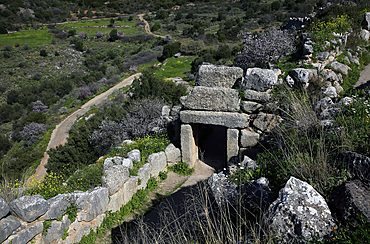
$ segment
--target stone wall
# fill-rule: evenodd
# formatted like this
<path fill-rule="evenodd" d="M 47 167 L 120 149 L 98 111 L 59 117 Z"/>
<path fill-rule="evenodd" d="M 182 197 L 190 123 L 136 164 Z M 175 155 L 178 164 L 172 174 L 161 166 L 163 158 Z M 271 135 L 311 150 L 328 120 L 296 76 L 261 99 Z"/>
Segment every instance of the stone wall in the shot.
<path fill-rule="evenodd" d="M 62 243 L 75 243 L 80 241 L 82 237 L 89 234 L 91 230 L 95 231 L 101 224 L 106 216 L 107 211 L 115 212 L 130 201 L 133 195 L 140 189 L 146 188 L 149 177 L 157 177 L 159 173 L 167 168 L 167 163 L 171 164 L 181 161 L 181 153 L 179 149 L 170 144 L 164 152 L 154 153 L 148 157 L 148 162 L 138 170 L 137 176 L 130 176 L 128 169 L 133 167 L 133 161 L 140 161 L 140 150 L 134 150 L 128 153 L 128 158 L 116 157 L 104 159 L 104 168 L 103 185 L 85 192 L 80 191 L 76 191 L 72 193 L 60 194 L 50 199 L 46 200 L 40 195 L 28 196 L 23 196 L 13 201 L 8 205 L 0 196 L 0 243 L 9 244 L 20 244 L 27 243 L 32 240 L 35 244 Z M 66 214 L 66 209 L 73 204 L 77 207 L 77 218 L 71 223 Z M 42 234 L 44 226 L 42 222 L 52 220 L 51 224 L 47 231 L 46 235 Z M 66 230 L 68 236 L 62 241 L 62 237 Z"/>

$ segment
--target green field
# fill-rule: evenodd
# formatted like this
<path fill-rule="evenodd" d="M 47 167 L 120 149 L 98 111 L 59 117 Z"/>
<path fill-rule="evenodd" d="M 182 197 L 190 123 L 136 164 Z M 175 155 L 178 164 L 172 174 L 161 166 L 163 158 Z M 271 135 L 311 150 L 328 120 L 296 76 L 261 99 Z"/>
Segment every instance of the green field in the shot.
<path fill-rule="evenodd" d="M 179 77 L 184 78 L 185 76 L 185 72 L 190 71 L 191 67 L 191 63 L 194 59 L 194 57 L 184 56 L 183 57 L 175 58 L 168 58 L 166 64 L 162 66 L 162 68 L 155 72 L 155 76 L 158 77 L 162 78 L 175 77 Z"/>
<path fill-rule="evenodd" d="M 48 30 L 25 30 L 23 31 L 6 34 L 0 35 L 0 46 L 9 45 L 13 45 L 17 43 L 21 45 L 26 44 L 27 44 L 31 47 L 32 47 L 43 44 L 50 44 L 52 39 L 53 39 L 53 35 L 49 33 L 48 34 Z"/>

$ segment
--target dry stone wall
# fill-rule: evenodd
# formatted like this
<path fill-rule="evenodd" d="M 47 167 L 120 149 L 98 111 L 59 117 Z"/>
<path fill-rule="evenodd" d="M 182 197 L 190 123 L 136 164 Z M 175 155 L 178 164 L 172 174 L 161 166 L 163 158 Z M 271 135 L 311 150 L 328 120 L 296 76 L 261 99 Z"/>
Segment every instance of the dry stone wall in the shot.
<path fill-rule="evenodd" d="M 102 223 L 106 216 L 107 211 L 115 212 L 130 201 L 133 195 L 140 189 L 146 188 L 149 177 L 157 177 L 161 171 L 165 170 L 168 162 L 172 164 L 181 160 L 181 151 L 171 143 L 164 152 L 154 153 L 148 157 L 148 162 L 138 170 L 138 176 L 129 176 L 129 168 L 133 168 L 133 161 L 140 162 L 140 150 L 134 150 L 128 153 L 128 158 L 116 157 L 104 159 L 104 167 L 103 186 L 84 192 L 80 191 L 76 191 L 72 193 L 60 194 L 50 199 L 46 200 L 41 195 L 28 196 L 24 196 L 17 199 L 8 204 L 0 196 L 0 243 L 9 244 L 24 244 L 32 241 L 37 244 L 60 243 L 76 243 L 80 241 L 82 237 L 89 234 L 91 230 L 95 231 Z M 73 205 L 77 207 L 77 217 L 72 223 L 66 214 L 66 210 Z M 52 220 L 46 234 L 42 234 L 44 227 L 44 222 Z M 68 236 L 63 240 L 61 239 L 66 230 Z"/>

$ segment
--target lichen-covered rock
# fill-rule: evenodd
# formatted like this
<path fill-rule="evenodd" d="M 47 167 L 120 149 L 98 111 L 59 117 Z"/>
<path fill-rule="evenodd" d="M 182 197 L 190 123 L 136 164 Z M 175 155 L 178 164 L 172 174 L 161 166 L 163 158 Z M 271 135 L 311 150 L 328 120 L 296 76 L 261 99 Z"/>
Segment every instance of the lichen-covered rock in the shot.
<path fill-rule="evenodd" d="M 130 169 L 133 169 L 133 160 L 130 158 L 124 158 L 122 161 L 122 166 Z"/>
<path fill-rule="evenodd" d="M 167 160 L 167 163 L 173 164 L 181 161 L 181 152 L 179 148 L 177 148 L 171 143 L 166 147 L 165 152 Z"/>
<path fill-rule="evenodd" d="M 241 129 L 240 144 L 242 148 L 243 146 L 243 148 L 256 146 L 258 143 L 258 142 L 260 135 L 252 130 L 250 129 L 243 129 L 242 131 Z"/>
<path fill-rule="evenodd" d="M 351 178 L 358 178 L 367 183 L 370 183 L 370 158 L 357 153 L 356 152 L 346 151 L 340 155 L 341 159 L 341 160 L 344 164 L 344 166 L 348 173 Z"/>
<path fill-rule="evenodd" d="M 271 94 L 268 92 L 262 92 L 254 91 L 249 89 L 245 89 L 244 91 L 243 89 L 244 97 L 245 99 L 249 101 L 254 101 L 260 103 L 266 103 L 271 101 Z"/>
<path fill-rule="evenodd" d="M 219 112 L 203 111 L 199 111 L 185 110 L 180 112 L 180 118 L 182 122 L 187 124 L 194 123 L 204 124 L 219 125 L 224 126 L 230 128 L 244 128 L 248 127 L 249 123 L 249 115 L 245 114 L 236 113 L 228 112 Z"/>
<path fill-rule="evenodd" d="M 25 221 L 30 222 L 34 221 L 36 219 L 45 213 L 49 208 L 49 203 L 40 195 L 34 195 L 32 196 L 23 196 L 13 201 L 9 204 L 11 211 L 15 213 L 18 217 Z"/>
<path fill-rule="evenodd" d="M 15 217 L 10 215 L 10 216 L 7 217 L 0 220 L 0 241 L 1 243 L 7 239 L 13 232 L 15 230 L 21 225 L 20 221 Z"/>
<path fill-rule="evenodd" d="M 107 212 L 109 199 L 108 196 L 108 189 L 103 187 L 97 187 L 92 190 L 88 192 L 88 197 L 87 195 L 86 200 L 82 206 L 81 211 L 78 213 L 77 217 L 78 221 L 90 221 L 97 217 L 99 215 L 105 213 L 106 210 Z"/>
<path fill-rule="evenodd" d="M 69 193 L 65 194 L 60 194 L 52 198 L 47 200 L 50 206 L 48 211 L 46 212 L 44 216 L 43 216 L 45 220 L 53 219 L 57 219 L 63 216 L 69 206 L 74 203 L 76 199 L 75 198 L 73 194 Z"/>
<path fill-rule="evenodd" d="M 141 182 L 140 181 L 139 189 L 145 189 L 147 185 L 147 183 L 150 177 L 151 169 L 151 165 L 148 163 L 146 163 L 139 169 L 137 175 L 138 175 Z"/>
<path fill-rule="evenodd" d="M 208 184 L 215 198 L 216 203 L 220 206 L 221 206 L 229 202 L 233 201 L 237 193 L 237 185 L 229 181 L 228 179 L 223 172 L 221 172 L 217 174 L 215 173 L 210 176 L 208 180 Z"/>
<path fill-rule="evenodd" d="M 237 80 L 241 80 L 243 76 L 243 69 L 236 67 L 221 66 L 211 65 L 200 65 L 196 81 L 196 86 L 219 87 L 232 88 Z"/>
<path fill-rule="evenodd" d="M 303 55 L 309 55 L 313 53 L 313 51 L 314 53 L 313 46 L 308 44 L 304 44 L 303 47 Z"/>
<path fill-rule="evenodd" d="M 278 199 L 273 202 L 265 214 L 263 220 L 263 227 L 266 232 L 275 236 L 280 243 L 289 243 L 293 240 L 295 240 L 299 243 L 304 243 L 317 238 L 319 239 L 333 231 L 335 224 L 330 211 L 324 198 L 311 186 L 307 183 L 298 179 L 291 177 L 286 184 L 285 187 L 280 190 Z"/>
<path fill-rule="evenodd" d="M 116 212 L 116 211 L 120 210 L 120 208 L 129 202 L 134 194 L 137 192 L 138 188 L 138 181 L 139 177 L 137 176 L 131 176 L 125 183 L 121 189 L 117 192 L 114 194 L 110 196 L 110 200 L 108 204 L 108 211 Z"/>
<path fill-rule="evenodd" d="M 320 52 L 317 56 L 317 59 L 321 61 L 324 61 L 329 57 L 330 53 L 325 51 L 324 52 Z"/>
<path fill-rule="evenodd" d="M 212 87 L 196 86 L 188 95 L 180 98 L 181 103 L 185 109 L 195 110 L 218 111 L 231 112 L 235 112 L 239 111 L 240 105 L 240 100 L 238 91 L 234 89 L 218 87 Z"/>
<path fill-rule="evenodd" d="M 356 179 L 356 180 L 346 182 L 334 190 L 329 197 L 331 203 L 333 207 L 336 211 L 341 219 L 350 222 L 355 223 L 356 218 L 363 215 L 366 219 L 369 224 L 370 222 L 370 192 L 360 180 Z"/>
<path fill-rule="evenodd" d="M 249 101 L 243 101 L 241 105 L 241 110 L 246 113 L 253 113 L 257 111 L 263 107 L 261 104 L 255 102 Z"/>
<path fill-rule="evenodd" d="M 308 86 L 309 81 L 316 75 L 317 75 L 317 71 L 312 69 L 297 68 L 289 71 L 289 75 L 292 77 L 295 82 L 294 86 L 307 88 Z"/>
<path fill-rule="evenodd" d="M 43 223 L 41 222 L 37 222 L 36 224 L 25 229 L 17 233 L 15 237 L 12 240 L 12 244 L 23 244 L 27 243 L 32 240 L 35 236 L 41 233 L 43 229 Z"/>
<path fill-rule="evenodd" d="M 253 122 L 253 126 L 255 126 L 255 127 L 263 132 L 270 132 L 282 122 L 283 120 L 280 116 L 273 114 L 259 113 L 256 117 Z"/>
<path fill-rule="evenodd" d="M 6 202 L 1 196 L 0 199 L 0 219 L 1 219 L 6 216 L 9 212 L 10 210 L 9 206 Z"/>
<path fill-rule="evenodd" d="M 353 70 L 348 66 L 337 61 L 335 61 L 330 64 L 330 65 L 333 69 L 338 71 L 345 75 L 348 75 L 348 71 L 349 71 Z"/>
<path fill-rule="evenodd" d="M 370 37 L 370 32 L 367 30 L 363 30 L 365 29 L 361 30 L 360 35 L 361 38 L 366 41 L 369 41 Z"/>
<path fill-rule="evenodd" d="M 328 97 L 331 98 L 336 98 L 338 95 L 336 90 L 335 87 L 331 86 L 327 87 L 323 92 L 323 95 Z"/>
<path fill-rule="evenodd" d="M 246 72 L 245 78 L 244 81 L 239 84 L 240 89 L 249 89 L 261 92 L 264 92 L 276 85 L 278 81 L 278 77 L 276 73 L 272 70 L 267 69 L 255 68 L 248 68 Z"/>
<path fill-rule="evenodd" d="M 258 168 L 259 167 L 255 161 L 248 157 L 249 156 L 244 155 L 244 158 L 242 162 L 241 161 L 241 166 L 250 170 L 253 170 Z"/>
<path fill-rule="evenodd" d="M 71 222 L 68 217 L 69 216 L 64 216 L 61 221 L 53 221 L 50 226 L 47 230 L 47 234 L 46 235 L 42 235 L 42 239 L 43 243 L 47 244 L 51 243 L 55 240 L 57 240 L 61 239 L 64 233 L 64 230 L 68 229 L 69 225 L 70 227 Z"/>
<path fill-rule="evenodd" d="M 339 81 L 337 74 L 333 71 L 325 69 L 321 72 L 321 73 L 324 79 L 331 82 L 338 81 Z"/>
<path fill-rule="evenodd" d="M 330 108 L 334 106 L 334 104 L 331 98 L 329 97 L 324 97 L 324 98 L 317 102 L 315 108 L 316 113 L 319 114 L 326 109 Z"/>
<path fill-rule="evenodd" d="M 105 170 L 102 179 L 103 184 L 102 185 L 103 187 L 107 187 L 109 191 L 109 195 L 112 195 L 119 190 L 128 179 L 130 174 L 128 168 L 122 165 L 114 165 L 109 168 L 109 169 Z"/>
<path fill-rule="evenodd" d="M 151 177 L 157 177 L 159 174 L 159 172 L 163 171 L 167 165 L 167 161 L 166 156 L 164 152 L 158 152 L 160 153 L 156 153 L 149 155 L 147 160 L 151 167 L 151 174 L 150 172 Z"/>
<path fill-rule="evenodd" d="M 127 157 L 130 159 L 134 162 L 139 162 L 141 161 L 141 157 L 140 150 L 136 149 L 133 150 L 127 153 Z"/>
<path fill-rule="evenodd" d="M 164 116 L 170 116 L 171 107 L 167 105 L 166 105 L 162 107 L 162 111 L 161 115 Z"/>

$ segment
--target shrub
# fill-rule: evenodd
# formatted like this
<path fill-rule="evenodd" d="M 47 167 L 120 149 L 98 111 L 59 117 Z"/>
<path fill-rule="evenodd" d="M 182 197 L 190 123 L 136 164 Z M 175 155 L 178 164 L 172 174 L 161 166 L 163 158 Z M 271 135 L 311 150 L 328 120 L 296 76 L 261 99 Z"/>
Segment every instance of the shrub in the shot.
<path fill-rule="evenodd" d="M 151 31 L 153 32 L 158 31 L 161 27 L 162 26 L 158 23 L 156 24 L 155 24 L 151 27 Z"/>
<path fill-rule="evenodd" d="M 274 27 L 272 27 L 260 34 L 253 34 L 249 32 L 242 32 L 243 39 L 243 43 L 244 47 L 242 52 L 238 54 L 238 56 L 235 62 L 235 65 L 246 68 L 253 65 L 261 67 L 267 67 L 269 62 L 274 62 L 284 57 L 295 50 L 295 41 L 294 36 L 286 31 L 279 30 Z"/>
<path fill-rule="evenodd" d="M 90 87 L 84 86 L 82 87 L 80 87 L 76 92 L 77 97 L 78 95 L 78 99 L 83 100 L 84 100 L 93 95 L 89 88 Z"/>
<path fill-rule="evenodd" d="M 3 51 L 10 52 L 12 49 L 13 48 L 9 45 L 4 45 L 3 49 L 5 50 Z"/>
<path fill-rule="evenodd" d="M 45 124 L 41 124 L 32 122 L 24 126 L 23 130 L 20 133 L 21 137 L 24 139 L 27 146 L 31 146 L 33 144 L 39 139 L 39 135 L 42 134 L 46 133 L 46 129 L 44 125 Z"/>
<path fill-rule="evenodd" d="M 40 56 L 44 57 L 48 56 L 47 52 L 45 52 L 47 51 L 43 49 L 41 50 L 40 51 Z"/>
<path fill-rule="evenodd" d="M 103 33 L 101 31 L 97 31 L 96 37 L 98 38 L 98 39 L 103 37 Z"/>
<path fill-rule="evenodd" d="M 47 111 L 48 107 L 49 106 L 44 105 L 40 100 L 36 100 L 38 101 L 32 102 L 33 106 L 33 110 L 32 111 L 33 113 L 37 113 L 42 112 L 42 113 Z"/>
<path fill-rule="evenodd" d="M 178 162 L 178 163 L 172 166 L 168 167 L 168 170 L 171 171 L 172 171 L 180 175 L 190 175 L 194 172 L 194 168 L 189 168 L 188 164 L 184 162 Z"/>

